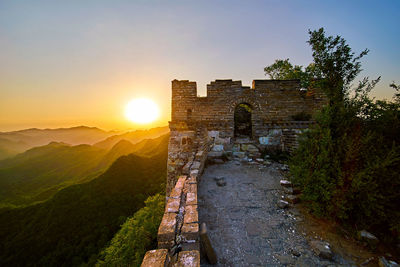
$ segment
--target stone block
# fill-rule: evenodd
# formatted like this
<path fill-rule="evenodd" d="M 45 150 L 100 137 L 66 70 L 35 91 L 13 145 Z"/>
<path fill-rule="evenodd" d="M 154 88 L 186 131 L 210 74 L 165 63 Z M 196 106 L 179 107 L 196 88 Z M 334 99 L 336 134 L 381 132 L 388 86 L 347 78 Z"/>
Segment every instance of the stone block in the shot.
<path fill-rule="evenodd" d="M 199 172 L 199 170 L 191 170 L 190 172 L 190 176 L 193 177 L 197 177 Z"/>
<path fill-rule="evenodd" d="M 191 176 L 187 178 L 186 183 L 189 184 L 197 184 L 197 176 Z"/>
<path fill-rule="evenodd" d="M 163 217 L 158 230 L 158 234 L 157 238 L 158 242 L 168 242 L 175 239 L 176 218 L 177 213 L 165 213 Z"/>
<path fill-rule="evenodd" d="M 221 138 L 217 137 L 216 139 L 215 137 L 215 144 L 217 145 L 221 145 L 230 144 L 230 139 L 229 137 L 225 138 Z"/>
<path fill-rule="evenodd" d="M 197 194 L 192 192 L 188 192 L 186 198 L 186 205 L 195 205 L 199 204 L 197 202 Z"/>
<path fill-rule="evenodd" d="M 182 173 L 186 175 L 188 175 L 190 170 L 191 164 L 192 166 L 192 161 L 190 161 L 186 163 L 182 169 Z"/>
<path fill-rule="evenodd" d="M 196 194 L 197 197 L 197 184 L 188 184 L 188 192 Z"/>
<path fill-rule="evenodd" d="M 200 168 L 201 164 L 202 163 L 198 161 L 194 161 L 192 165 L 191 166 L 191 170 L 198 169 Z"/>
<path fill-rule="evenodd" d="M 197 184 L 198 183 L 194 183 L 186 182 L 183 190 L 186 194 L 190 192 L 191 193 L 192 193 L 196 194 L 197 197 Z"/>
<path fill-rule="evenodd" d="M 196 153 L 196 157 L 202 157 L 204 155 L 204 151 L 199 151 Z"/>
<path fill-rule="evenodd" d="M 245 152 L 233 152 L 233 156 L 239 158 L 244 158 L 246 156 Z"/>
<path fill-rule="evenodd" d="M 171 191 L 170 196 L 168 197 L 173 198 L 180 198 L 182 193 L 182 188 L 173 188 Z"/>
<path fill-rule="evenodd" d="M 198 241 L 190 240 L 190 242 L 183 242 L 181 243 L 182 251 L 190 251 L 195 250 L 200 251 L 200 242 Z"/>
<path fill-rule="evenodd" d="M 183 251 L 179 253 L 177 261 L 173 266 L 176 267 L 200 267 L 200 252 L 197 250 L 193 250 L 191 251 Z"/>
<path fill-rule="evenodd" d="M 165 208 L 165 212 L 168 213 L 178 213 L 180 205 L 181 198 L 171 198 L 169 199 L 168 200 Z"/>
<path fill-rule="evenodd" d="M 214 145 L 211 150 L 212 151 L 216 152 L 220 152 L 224 150 L 224 146 L 222 145 Z"/>
<path fill-rule="evenodd" d="M 176 241 L 172 240 L 170 241 L 162 242 L 158 242 L 157 246 L 159 250 L 160 249 L 168 249 L 168 250 L 170 249 L 174 246 L 175 242 Z"/>
<path fill-rule="evenodd" d="M 168 262 L 167 263 L 168 257 L 167 259 L 168 250 L 166 249 L 156 249 L 158 250 L 153 250 L 147 251 L 144 257 L 142 262 L 141 267 L 158 267 L 167 266 Z"/>
<path fill-rule="evenodd" d="M 176 188 L 178 188 L 183 189 L 186 178 L 186 176 L 180 176 L 177 181 L 175 187 Z"/>
<path fill-rule="evenodd" d="M 240 144 L 234 144 L 232 147 L 232 151 L 235 152 L 239 152 L 240 150 Z"/>
<path fill-rule="evenodd" d="M 292 183 L 290 181 L 286 180 L 280 180 L 280 182 L 281 186 L 286 187 L 291 187 L 292 185 Z"/>
<path fill-rule="evenodd" d="M 210 151 L 207 156 L 212 158 L 213 157 L 222 157 L 223 153 L 222 151 L 216 152 L 218 151 Z"/>
<path fill-rule="evenodd" d="M 187 240 L 198 240 L 199 234 L 199 224 L 197 223 L 184 223 L 181 229 L 181 235 Z"/>
<path fill-rule="evenodd" d="M 197 206 L 193 205 L 187 205 L 185 208 L 184 220 L 184 224 L 194 223 L 198 223 L 198 215 Z"/>
<path fill-rule="evenodd" d="M 241 149 L 242 151 L 251 152 L 259 152 L 259 149 L 255 146 L 251 144 L 243 144 L 241 145 Z"/>

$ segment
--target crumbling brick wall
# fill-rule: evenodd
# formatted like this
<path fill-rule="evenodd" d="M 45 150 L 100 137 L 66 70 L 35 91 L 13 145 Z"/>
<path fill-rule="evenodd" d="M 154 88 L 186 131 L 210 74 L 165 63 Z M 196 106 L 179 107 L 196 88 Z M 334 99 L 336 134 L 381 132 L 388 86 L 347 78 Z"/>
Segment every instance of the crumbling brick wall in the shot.
<path fill-rule="evenodd" d="M 201 176 L 207 157 L 221 155 L 225 153 L 246 153 L 236 151 L 244 148 L 249 152 L 257 154 L 259 149 L 270 148 L 292 151 L 297 145 L 297 135 L 313 124 L 312 120 L 303 121 L 293 120 L 294 116 L 300 113 L 311 115 L 326 103 L 327 99 L 321 92 L 301 90 L 299 80 L 254 80 L 251 88 L 242 85 L 241 81 L 223 80 L 217 80 L 207 85 L 207 97 L 198 97 L 196 83 L 187 80 L 183 81 L 173 80 L 172 85 L 172 111 L 170 125 L 170 137 L 168 150 L 167 183 L 166 193 L 167 199 L 165 212 L 158 233 L 158 250 L 148 251 L 141 266 L 200 266 L 199 226 L 197 204 L 197 185 Z M 251 134 L 245 142 L 236 143 L 234 132 L 235 124 L 234 118 L 235 108 L 243 102 L 251 107 Z M 182 251 L 172 256 L 174 249 L 177 245 L 181 246 Z"/>
<path fill-rule="evenodd" d="M 299 114 L 306 114 L 311 115 L 327 103 L 327 99 L 323 93 L 315 89 L 309 90 L 301 89 L 299 80 L 254 80 L 251 87 L 242 85 L 242 81 L 222 80 L 216 80 L 207 85 L 207 97 L 198 97 L 196 82 L 185 80 L 172 80 L 172 110 L 170 126 L 171 134 L 169 149 L 167 195 L 174 186 L 178 176 L 185 173 L 184 166 L 193 159 L 198 147 L 199 142 L 211 142 L 211 155 L 220 155 L 225 152 L 229 153 L 232 149 L 235 135 L 234 130 L 235 123 L 234 118 L 235 108 L 240 104 L 244 103 L 251 107 L 251 134 L 250 138 L 259 149 L 279 149 L 291 152 L 297 145 L 297 136 L 300 132 L 309 127 L 313 122 L 309 120 L 305 121 L 295 121 L 294 117 Z"/>

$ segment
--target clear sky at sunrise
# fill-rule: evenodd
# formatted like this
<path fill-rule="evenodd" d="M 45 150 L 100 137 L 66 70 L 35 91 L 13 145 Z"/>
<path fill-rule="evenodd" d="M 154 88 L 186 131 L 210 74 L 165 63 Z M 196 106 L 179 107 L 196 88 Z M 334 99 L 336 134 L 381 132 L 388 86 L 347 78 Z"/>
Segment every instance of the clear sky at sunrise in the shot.
<path fill-rule="evenodd" d="M 250 85 L 252 80 L 265 78 L 263 68 L 280 58 L 290 58 L 292 63 L 306 65 L 311 61 L 311 51 L 306 42 L 308 38 L 307 30 L 324 27 L 329 35 L 338 34 L 345 38 L 353 49 L 358 52 L 369 47 L 370 53 L 363 61 L 363 75 L 375 78 L 381 74 L 382 80 L 373 94 L 380 98 L 390 98 L 394 92 L 387 86 L 393 81 L 400 82 L 400 25 L 399 21 L 400 1 L 244 1 L 79 1 L 2 1 L 0 3 L 0 132 L 31 127 L 64 127 L 80 125 L 96 126 L 105 129 L 122 129 L 139 127 L 124 118 L 124 107 L 133 98 L 144 97 L 152 99 L 159 105 L 162 116 L 153 125 L 166 125 L 170 117 L 170 82 L 174 79 L 186 79 L 197 81 L 199 95 L 205 95 L 206 84 L 211 80 L 227 78 L 242 80 L 244 85 Z"/>

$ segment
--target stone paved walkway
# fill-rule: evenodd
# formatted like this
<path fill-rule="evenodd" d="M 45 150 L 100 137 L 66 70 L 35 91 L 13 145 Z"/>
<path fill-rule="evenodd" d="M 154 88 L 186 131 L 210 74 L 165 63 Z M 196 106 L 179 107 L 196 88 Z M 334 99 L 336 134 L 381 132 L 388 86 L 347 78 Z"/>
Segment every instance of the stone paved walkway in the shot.
<path fill-rule="evenodd" d="M 277 208 L 276 203 L 281 198 L 282 190 L 279 182 L 282 177 L 279 171 L 279 164 L 275 163 L 268 167 L 261 164 L 233 161 L 229 161 L 223 164 L 211 165 L 207 167 L 199 182 L 199 220 L 207 224 L 210 239 L 218 257 L 218 266 L 348 266 L 343 259 L 338 259 L 334 262 L 321 259 L 312 252 L 303 234 L 296 231 L 296 218 L 294 209 L 284 210 Z M 202 266 L 208 266 L 206 260 L 202 258 Z M 216 185 L 219 180 L 220 185 Z"/>

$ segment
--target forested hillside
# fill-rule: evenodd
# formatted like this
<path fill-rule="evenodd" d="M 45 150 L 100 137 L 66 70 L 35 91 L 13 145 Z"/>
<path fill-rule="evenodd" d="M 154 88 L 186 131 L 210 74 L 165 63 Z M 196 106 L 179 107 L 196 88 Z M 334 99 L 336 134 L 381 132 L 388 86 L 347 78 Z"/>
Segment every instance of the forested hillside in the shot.
<path fill-rule="evenodd" d="M 67 186 L 92 180 L 107 169 L 120 156 L 129 154 L 134 152 L 147 154 L 155 149 L 153 148 L 154 140 L 143 140 L 144 136 L 140 134 L 135 140 L 140 142 L 134 144 L 124 139 L 119 141 L 110 149 L 100 148 L 96 146 L 86 145 L 79 145 L 73 146 L 63 143 L 53 142 L 47 145 L 33 148 L 12 158 L 6 159 L 0 162 L 0 207 L 9 207 L 32 204 L 39 201 L 43 201 L 54 195 L 57 191 Z M 160 136 L 160 131 L 154 130 L 151 136 Z M 146 145 L 149 141 L 151 145 Z"/>
<path fill-rule="evenodd" d="M 153 195 L 163 190 L 165 181 L 168 138 L 168 134 L 148 142 L 135 154 L 119 157 L 105 173 L 89 182 L 67 187 L 58 192 L 51 199 L 39 204 L 23 208 L 4 210 L 0 213 L 0 265 L 5 266 L 75 266 L 87 263 L 92 266 L 96 261 L 100 250 L 106 246 L 128 216 L 132 216 L 135 212 L 144 206 L 144 200 Z"/>

